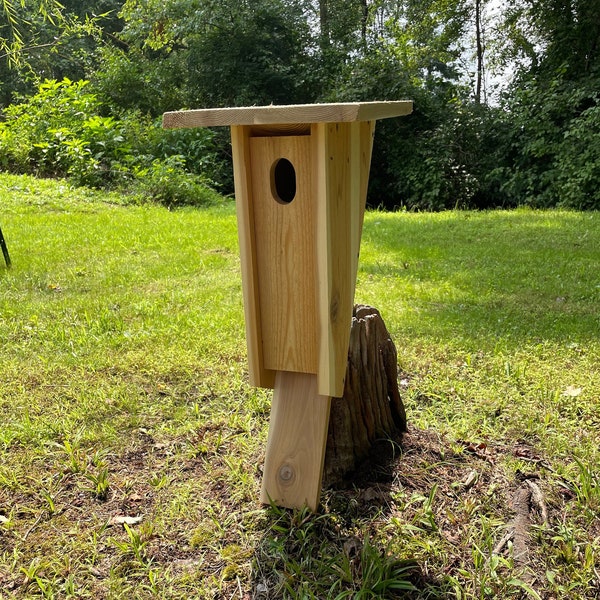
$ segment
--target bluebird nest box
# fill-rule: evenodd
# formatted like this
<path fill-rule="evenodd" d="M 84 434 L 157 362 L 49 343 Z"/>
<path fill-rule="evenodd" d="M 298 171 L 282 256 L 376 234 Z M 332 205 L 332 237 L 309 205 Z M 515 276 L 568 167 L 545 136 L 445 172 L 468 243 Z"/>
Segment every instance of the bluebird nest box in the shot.
<path fill-rule="evenodd" d="M 413 110 L 411 101 L 398 101 L 208 109 L 164 113 L 163 125 L 168 128 L 187 127 L 230 126 L 231 132 L 250 380 L 253 385 L 275 389 L 266 455 L 261 500 L 287 506 L 318 505 L 331 398 L 343 395 L 359 250 L 375 123 L 377 119 L 407 115 Z"/>

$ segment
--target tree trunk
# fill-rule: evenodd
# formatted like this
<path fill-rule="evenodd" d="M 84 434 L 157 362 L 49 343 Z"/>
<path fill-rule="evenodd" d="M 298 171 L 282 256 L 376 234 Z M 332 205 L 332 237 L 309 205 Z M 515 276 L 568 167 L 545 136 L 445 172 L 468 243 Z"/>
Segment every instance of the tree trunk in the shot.
<path fill-rule="evenodd" d="M 368 49 L 367 48 L 367 32 L 369 17 L 369 9 L 368 0 L 361 0 L 361 38 L 364 50 Z"/>
<path fill-rule="evenodd" d="M 329 19 L 328 0 L 319 0 L 319 13 L 320 35 L 320 40 L 321 50 L 324 51 L 328 49 L 330 40 L 329 29 Z"/>
<path fill-rule="evenodd" d="M 475 18 L 476 40 L 476 59 L 477 63 L 476 80 L 476 88 L 475 99 L 477 104 L 481 104 L 482 94 L 482 86 L 484 74 L 484 48 L 482 40 L 482 32 L 481 13 L 482 9 L 481 4 L 481 0 L 475 0 Z"/>
<path fill-rule="evenodd" d="M 331 410 L 323 479 L 325 485 L 338 482 L 367 458 L 375 442 L 382 439 L 398 439 L 401 433 L 406 431 L 406 414 L 398 389 L 397 352 L 378 310 L 370 306 L 354 305 L 349 347 L 347 371 L 343 398 L 332 398 Z"/>

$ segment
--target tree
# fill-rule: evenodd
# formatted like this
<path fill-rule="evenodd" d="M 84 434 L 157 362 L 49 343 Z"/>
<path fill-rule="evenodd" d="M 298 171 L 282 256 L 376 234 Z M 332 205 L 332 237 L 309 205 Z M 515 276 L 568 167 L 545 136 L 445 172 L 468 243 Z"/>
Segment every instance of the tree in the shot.
<path fill-rule="evenodd" d="M 184 96 L 180 100 L 188 105 L 200 106 L 211 105 L 215 106 L 264 103 L 284 103 L 313 100 L 314 94 L 314 70 L 310 66 L 311 58 L 307 50 L 311 43 L 307 6 L 304 1 L 262 0 L 252 2 L 201 0 L 171 0 L 167 2 L 127 0 L 121 13 L 125 21 L 125 27 L 120 37 L 128 45 L 124 54 L 137 61 L 148 63 L 165 61 L 176 67 L 184 80 L 180 86 Z"/>
<path fill-rule="evenodd" d="M 89 0 L 83 4 L 72 0 L 65 0 L 61 3 L 56 0 L 3 0 L 0 16 L 0 105 L 8 105 L 16 95 L 28 95 L 33 93 L 39 83 L 46 79 L 62 79 L 66 77 L 72 80 L 84 79 L 96 67 L 94 56 L 98 45 L 102 43 L 102 37 L 114 36 L 114 32 L 121 27 L 117 18 L 117 9 L 121 0 Z"/>
<path fill-rule="evenodd" d="M 36 10 L 45 21 L 55 24 L 63 20 L 62 6 L 58 0 L 38 0 L 34 1 L 20 0 L 2 0 L 0 11 L 0 58 L 7 58 L 11 66 L 18 66 L 24 59 L 24 52 L 32 47 L 27 45 L 23 30 L 29 22 L 25 14 L 34 14 Z"/>
<path fill-rule="evenodd" d="M 502 104 L 505 116 L 499 128 L 500 134 L 494 151 L 497 166 L 490 175 L 498 182 L 508 202 L 548 207 L 557 205 L 578 208 L 599 208 L 600 200 L 597 191 L 600 186 L 600 157 L 595 150 L 598 146 L 597 132 L 600 79 L 600 57 L 598 49 L 600 26 L 597 18 L 600 0 L 511 0 L 502 25 L 504 44 L 500 57 L 516 72 Z"/>
<path fill-rule="evenodd" d="M 414 99 L 415 111 L 408 119 L 384 121 L 377 126 L 369 201 L 378 205 L 430 209 L 527 203 L 548 206 L 584 195 L 586 207 L 596 202 L 594 189 L 600 188 L 594 137 L 600 85 L 598 0 L 507 0 L 497 21 L 490 25 L 490 0 L 125 0 L 64 1 L 60 10 L 57 0 L 3 0 L 0 27 L 5 62 L 0 62 L 0 102 L 8 102 L 15 90 L 25 93 L 43 78 L 89 78 L 107 114 L 133 110 L 156 118 L 164 111 L 188 107 L 339 101 Z M 488 66 L 510 73 L 508 92 L 499 107 L 487 105 L 485 77 Z M 228 152 L 227 135 L 216 134 L 224 157 Z M 222 182 L 222 191 L 230 191 L 230 182 Z M 13 60 L 17 55 L 23 59 L 17 69 Z M 52 53 L 35 51 L 42 46 Z"/>
<path fill-rule="evenodd" d="M 476 103 L 480 104 L 482 95 L 482 86 L 484 75 L 484 51 L 482 25 L 482 0 L 475 0 L 475 23 L 476 45 L 476 84 L 475 99 Z"/>
<path fill-rule="evenodd" d="M 502 58 L 505 62 L 513 62 L 513 68 L 521 75 L 551 75 L 559 68 L 566 67 L 570 78 L 575 79 L 598 72 L 600 45 L 600 23 L 598 16 L 600 9 L 600 0 L 510 0 L 504 12 L 501 31 L 502 49 Z"/>

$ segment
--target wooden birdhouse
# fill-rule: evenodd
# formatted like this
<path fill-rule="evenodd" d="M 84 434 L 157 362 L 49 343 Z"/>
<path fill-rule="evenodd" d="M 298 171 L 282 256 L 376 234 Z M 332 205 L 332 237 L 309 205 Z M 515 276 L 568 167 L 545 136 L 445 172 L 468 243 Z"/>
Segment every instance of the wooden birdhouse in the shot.
<path fill-rule="evenodd" d="M 343 396 L 354 293 L 375 123 L 377 119 L 407 115 L 413 110 L 411 101 L 400 101 L 189 110 L 164 114 L 163 127 L 231 126 L 231 133 L 250 378 L 251 384 L 274 389 L 261 500 L 291 507 L 318 506 L 331 397 Z"/>

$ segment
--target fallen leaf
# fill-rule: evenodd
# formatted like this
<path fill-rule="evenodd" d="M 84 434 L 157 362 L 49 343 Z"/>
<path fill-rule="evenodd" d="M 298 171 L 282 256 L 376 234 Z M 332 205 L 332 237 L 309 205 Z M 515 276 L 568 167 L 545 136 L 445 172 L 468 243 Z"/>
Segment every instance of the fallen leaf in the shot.
<path fill-rule="evenodd" d="M 344 552 L 347 557 L 351 558 L 357 555 L 362 550 L 362 545 L 359 539 L 355 537 L 349 537 L 343 544 L 343 548 Z"/>
<path fill-rule="evenodd" d="M 572 385 L 569 385 L 562 393 L 563 396 L 570 397 L 575 397 L 579 396 L 582 392 L 582 388 L 578 388 Z"/>
<path fill-rule="evenodd" d="M 522 446 L 517 446 L 514 450 L 514 455 L 517 457 L 528 458 L 532 458 L 532 451 L 530 448 Z"/>
<path fill-rule="evenodd" d="M 10 519 L 3 515 L 0 515 L 0 523 L 8 523 Z"/>
<path fill-rule="evenodd" d="M 447 531 L 444 531 L 443 534 L 446 539 L 451 543 L 456 545 L 457 544 L 458 544 L 460 540 L 460 536 L 456 533 L 451 533 Z"/>
<path fill-rule="evenodd" d="M 389 494 L 382 490 L 376 487 L 370 487 L 361 492 L 360 496 L 362 501 L 366 503 L 370 503 L 374 501 L 381 501 L 386 499 Z"/>
<path fill-rule="evenodd" d="M 477 482 L 479 478 L 479 474 L 476 470 L 472 470 L 468 475 L 463 482 L 463 487 L 467 490 L 473 487 Z"/>
<path fill-rule="evenodd" d="M 120 524 L 135 525 L 141 522 L 144 519 L 140 516 L 136 517 L 127 516 L 123 516 L 119 515 L 120 516 L 113 516 L 109 521 L 109 525 L 118 525 Z"/>

